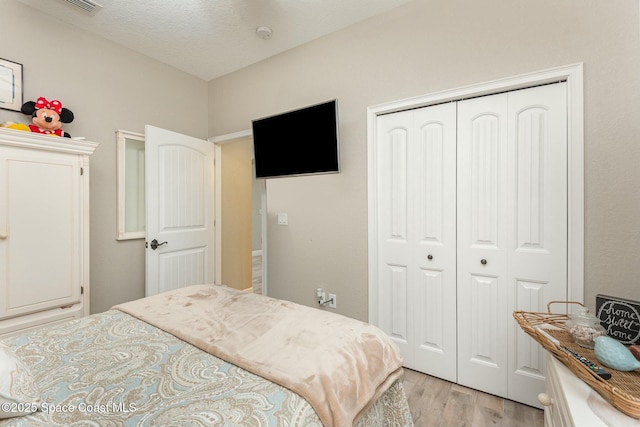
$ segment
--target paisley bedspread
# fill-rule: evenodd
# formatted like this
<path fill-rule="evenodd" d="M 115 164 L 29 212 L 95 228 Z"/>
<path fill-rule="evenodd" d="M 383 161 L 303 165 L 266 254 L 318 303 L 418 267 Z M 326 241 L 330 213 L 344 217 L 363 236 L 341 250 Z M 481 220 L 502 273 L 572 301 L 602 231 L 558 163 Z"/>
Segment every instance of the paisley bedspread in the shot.
<path fill-rule="evenodd" d="M 312 407 L 297 394 L 203 351 L 159 329 L 118 310 L 109 311 L 41 329 L 20 336 L 3 339 L 29 368 L 36 379 L 42 396 L 41 410 L 30 415 L 0 421 L 0 426 L 101 426 L 204 426 L 245 427 L 252 426 L 313 427 L 322 425 Z M 412 422 L 402 384 L 398 379 L 357 422 L 357 427 L 385 426 L 411 426 Z"/>

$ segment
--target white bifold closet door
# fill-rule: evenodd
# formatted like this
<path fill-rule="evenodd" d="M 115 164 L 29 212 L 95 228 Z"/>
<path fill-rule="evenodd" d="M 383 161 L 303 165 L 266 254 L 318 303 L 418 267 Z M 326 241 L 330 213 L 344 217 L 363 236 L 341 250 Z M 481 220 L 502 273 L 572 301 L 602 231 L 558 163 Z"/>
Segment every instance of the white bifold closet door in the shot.
<path fill-rule="evenodd" d="M 379 327 L 389 334 L 401 349 L 406 367 L 438 376 L 450 381 L 456 382 L 456 174 L 456 103 L 449 103 L 431 107 L 386 115 L 378 118 L 378 153 L 380 178 L 378 192 L 379 252 Z"/>
<path fill-rule="evenodd" d="M 378 118 L 377 150 L 379 181 L 378 191 L 379 326 L 388 333 L 400 347 L 407 367 L 471 387 L 538 407 L 537 394 L 544 389 L 544 360 L 542 348 L 519 329 L 512 315 L 514 310 L 545 311 L 550 300 L 567 300 L 567 140 L 566 83 L 559 83 L 385 115 Z"/>

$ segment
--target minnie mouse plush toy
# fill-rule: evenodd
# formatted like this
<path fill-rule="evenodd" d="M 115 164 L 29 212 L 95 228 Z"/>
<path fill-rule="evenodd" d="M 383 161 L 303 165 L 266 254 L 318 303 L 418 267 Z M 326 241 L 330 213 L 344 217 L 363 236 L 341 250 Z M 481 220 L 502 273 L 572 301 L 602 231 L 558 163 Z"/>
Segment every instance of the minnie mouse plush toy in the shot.
<path fill-rule="evenodd" d="M 21 108 L 22 113 L 32 116 L 32 124 L 28 126 L 32 132 L 50 135 L 61 136 L 69 138 L 71 137 L 69 133 L 62 131 L 62 123 L 71 123 L 74 119 L 74 115 L 72 111 L 63 107 L 61 102 L 57 100 L 50 101 L 43 97 L 39 97 L 36 102 L 30 101 L 24 103 Z"/>

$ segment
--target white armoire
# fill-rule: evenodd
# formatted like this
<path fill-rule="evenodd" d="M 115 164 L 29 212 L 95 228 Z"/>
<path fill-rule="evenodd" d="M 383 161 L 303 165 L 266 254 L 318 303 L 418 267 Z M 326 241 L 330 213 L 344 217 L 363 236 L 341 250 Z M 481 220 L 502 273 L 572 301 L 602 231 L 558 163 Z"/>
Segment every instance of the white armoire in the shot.
<path fill-rule="evenodd" d="M 44 325 L 89 315 L 89 157 L 98 145 L 94 142 L 42 135 L 0 127 L 0 337 Z"/>
<path fill-rule="evenodd" d="M 512 314 L 514 310 L 539 311 L 549 300 L 567 300 L 568 264 L 568 196 L 567 83 L 561 82 L 448 102 L 377 116 L 374 159 L 377 185 L 373 190 L 376 235 L 372 236 L 375 256 L 376 324 L 391 336 L 401 349 L 406 367 L 493 394 L 538 407 L 537 395 L 544 390 L 544 352 L 538 344 L 516 328 Z"/>

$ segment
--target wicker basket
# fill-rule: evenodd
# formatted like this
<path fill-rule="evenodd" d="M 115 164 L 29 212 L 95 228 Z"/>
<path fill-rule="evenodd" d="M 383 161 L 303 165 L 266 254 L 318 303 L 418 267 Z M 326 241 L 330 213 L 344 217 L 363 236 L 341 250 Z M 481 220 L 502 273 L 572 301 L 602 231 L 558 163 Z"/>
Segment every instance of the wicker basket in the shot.
<path fill-rule="evenodd" d="M 576 302 L 560 301 L 551 301 L 547 306 L 547 313 L 516 311 L 512 314 L 523 330 L 550 352 L 578 377 L 589 385 L 614 407 L 623 413 L 633 418 L 640 419 L 640 371 L 624 372 L 606 368 L 613 376 L 608 380 L 604 380 L 587 367 L 582 364 L 566 352 L 556 346 L 537 329 L 541 328 L 550 335 L 559 340 L 561 344 L 585 357 L 594 363 L 598 364 L 593 350 L 581 347 L 573 342 L 572 338 L 565 328 L 565 323 L 569 315 L 551 313 L 551 304 L 581 304 Z"/>

